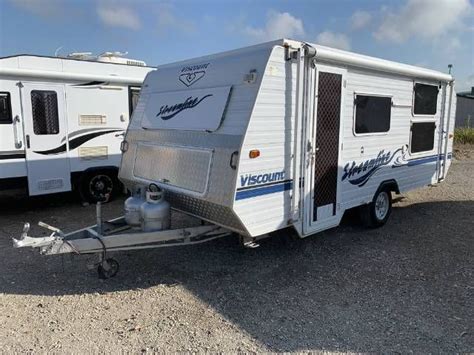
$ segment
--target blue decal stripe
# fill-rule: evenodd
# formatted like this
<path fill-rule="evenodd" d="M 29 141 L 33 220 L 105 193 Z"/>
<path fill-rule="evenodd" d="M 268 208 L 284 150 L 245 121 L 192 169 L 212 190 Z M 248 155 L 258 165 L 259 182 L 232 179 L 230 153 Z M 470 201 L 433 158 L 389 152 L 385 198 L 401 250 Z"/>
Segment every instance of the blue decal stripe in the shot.
<path fill-rule="evenodd" d="M 438 155 L 432 155 L 432 156 L 425 157 L 408 160 L 406 164 L 400 165 L 393 165 L 392 168 L 396 168 L 406 166 L 413 166 L 420 165 L 428 163 L 435 162 L 438 160 Z M 447 155 L 447 159 L 452 159 L 452 153 L 448 153 Z M 444 158 L 444 154 L 439 155 L 440 160 Z"/>
<path fill-rule="evenodd" d="M 285 191 L 292 189 L 292 181 L 287 182 L 283 182 L 279 184 L 269 185 L 271 186 L 258 187 L 258 186 L 252 189 L 246 190 L 237 191 L 235 200 L 240 200 L 254 197 L 273 193 Z"/>
<path fill-rule="evenodd" d="M 438 159 L 438 155 L 434 155 L 436 156 L 430 156 L 422 158 L 410 160 L 407 163 L 408 166 L 412 166 L 419 165 L 432 162 L 436 162 Z M 442 159 L 441 157 L 440 159 Z"/>

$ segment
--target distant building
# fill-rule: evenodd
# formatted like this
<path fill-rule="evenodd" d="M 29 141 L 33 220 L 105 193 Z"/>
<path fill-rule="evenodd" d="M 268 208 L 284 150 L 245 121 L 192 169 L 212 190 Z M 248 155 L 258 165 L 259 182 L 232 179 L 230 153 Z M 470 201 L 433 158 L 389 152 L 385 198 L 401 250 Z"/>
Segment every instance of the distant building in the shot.
<path fill-rule="evenodd" d="M 470 91 L 461 92 L 457 93 L 457 104 L 455 120 L 455 127 L 474 127 L 474 87 L 472 87 Z"/>

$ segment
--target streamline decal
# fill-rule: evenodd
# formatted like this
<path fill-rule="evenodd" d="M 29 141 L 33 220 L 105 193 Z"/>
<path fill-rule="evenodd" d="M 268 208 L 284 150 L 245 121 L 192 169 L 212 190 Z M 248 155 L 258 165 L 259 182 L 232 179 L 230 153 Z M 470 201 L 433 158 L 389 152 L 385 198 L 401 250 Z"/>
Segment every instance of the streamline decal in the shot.
<path fill-rule="evenodd" d="M 184 110 L 196 107 L 204 100 L 209 97 L 213 96 L 213 94 L 207 94 L 201 98 L 197 97 L 191 97 L 193 96 L 188 97 L 185 101 L 171 106 L 165 105 L 161 106 L 159 111 L 156 117 L 159 117 L 163 120 L 168 120 L 172 118 Z"/>
<path fill-rule="evenodd" d="M 190 66 L 186 66 L 181 69 L 181 74 L 179 75 L 179 79 L 182 83 L 188 87 L 189 87 L 199 80 L 205 76 L 206 72 L 206 70 L 210 64 L 211 63 L 206 63 L 204 64 L 194 65 Z"/>
<path fill-rule="evenodd" d="M 376 158 L 366 160 L 358 164 L 354 161 L 351 163 L 347 163 L 344 167 L 343 171 L 342 181 L 346 180 L 353 185 L 361 187 L 365 185 L 373 174 L 374 174 L 384 166 L 386 166 L 392 162 L 391 168 L 407 167 L 419 165 L 436 162 L 440 159 L 444 159 L 444 154 L 427 156 L 413 159 L 409 159 L 408 146 L 405 146 L 396 150 L 392 153 L 391 151 L 385 152 L 385 150 L 381 150 L 378 154 Z M 452 159 L 452 153 L 447 153 L 447 160 Z"/>
<path fill-rule="evenodd" d="M 22 151 L 7 151 L 5 152 L 0 152 L 0 160 L 21 159 L 24 159 L 26 156 L 24 152 Z"/>
<path fill-rule="evenodd" d="M 69 150 L 72 150 L 76 148 L 90 140 L 99 136 L 114 132 L 123 131 L 123 129 L 113 129 L 109 130 L 104 130 L 83 135 L 69 140 Z M 43 151 L 34 151 L 35 153 L 45 155 L 53 155 L 60 154 L 66 152 L 67 148 L 66 141 L 63 144 L 56 148 L 51 149 Z"/>
<path fill-rule="evenodd" d="M 385 152 L 385 150 L 381 150 L 378 154 L 376 158 L 366 160 L 358 164 L 354 161 L 345 165 L 343 175 L 341 180 L 343 181 L 347 179 L 349 183 L 353 185 L 357 185 L 360 187 L 364 186 L 373 174 L 379 170 L 384 166 L 388 165 L 394 158 L 396 154 L 402 151 L 402 147 L 392 153 L 391 151 Z"/>
<path fill-rule="evenodd" d="M 79 87 L 87 87 L 103 85 L 108 85 L 108 82 L 102 81 L 90 81 L 92 82 L 88 82 L 79 84 L 72 85 L 70 86 Z"/>

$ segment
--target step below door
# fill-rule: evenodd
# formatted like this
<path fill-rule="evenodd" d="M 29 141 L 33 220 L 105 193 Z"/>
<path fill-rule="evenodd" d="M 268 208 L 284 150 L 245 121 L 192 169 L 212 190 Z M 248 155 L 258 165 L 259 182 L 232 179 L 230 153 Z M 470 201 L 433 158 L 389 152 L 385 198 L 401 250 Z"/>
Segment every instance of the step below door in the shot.
<path fill-rule="evenodd" d="M 67 135 L 67 124 L 65 115 L 64 92 L 63 85 L 23 83 L 22 94 L 22 101 L 24 120 L 24 125 L 29 194 L 36 195 L 66 191 L 71 190 L 70 171 L 70 166 L 68 158 Z"/>

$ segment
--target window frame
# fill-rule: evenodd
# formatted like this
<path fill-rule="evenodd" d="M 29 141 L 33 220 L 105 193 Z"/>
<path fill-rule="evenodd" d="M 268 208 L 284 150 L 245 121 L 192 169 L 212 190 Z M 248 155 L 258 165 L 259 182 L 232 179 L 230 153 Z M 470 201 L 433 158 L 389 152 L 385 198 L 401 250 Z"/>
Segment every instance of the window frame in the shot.
<path fill-rule="evenodd" d="M 143 86 L 135 85 L 132 85 L 128 86 L 128 97 L 129 115 L 129 119 L 130 121 L 133 113 L 133 110 L 134 112 L 132 97 L 133 99 L 133 90 L 138 90 L 140 93 L 141 95 L 142 87 Z"/>
<path fill-rule="evenodd" d="M 13 124 L 13 116 L 11 100 L 11 93 L 8 91 L 0 91 L 0 95 L 6 94 L 7 99 L 8 103 L 9 113 L 10 115 L 9 120 L 0 120 L 0 125 L 4 125 Z"/>
<path fill-rule="evenodd" d="M 392 109 L 394 105 L 393 100 L 393 94 L 376 93 L 364 92 L 358 92 L 354 91 L 353 96 L 353 122 L 352 127 L 353 135 L 357 137 L 362 136 L 362 137 L 371 136 L 381 136 L 389 134 L 392 128 L 391 122 L 392 120 Z M 358 96 L 367 96 L 378 97 L 389 98 L 391 99 L 390 112 L 390 116 L 389 129 L 384 132 L 378 132 L 356 133 L 356 122 L 357 106 L 355 103 Z"/>
<path fill-rule="evenodd" d="M 433 82 L 419 81 L 418 80 L 413 82 L 412 97 L 412 102 L 411 109 L 412 117 L 415 117 L 420 119 L 427 118 L 434 118 L 438 113 L 438 99 L 442 88 L 440 88 L 440 83 L 436 84 L 431 83 Z M 430 86 L 434 86 L 438 88 L 438 94 L 436 100 L 436 110 L 434 114 L 415 114 L 415 107 L 416 91 L 415 93 L 416 84 L 420 84 Z"/>
<path fill-rule="evenodd" d="M 414 157 L 425 155 L 434 152 L 436 147 L 436 132 L 438 128 L 437 120 L 433 119 L 429 119 L 431 120 L 410 120 L 409 141 L 408 151 L 411 157 L 412 156 L 416 156 Z M 412 152 L 411 147 L 412 149 L 412 130 L 413 124 L 417 124 L 418 123 L 434 123 L 435 126 L 433 134 L 434 138 L 433 139 L 433 147 L 431 150 L 427 150 L 418 152 Z"/>

